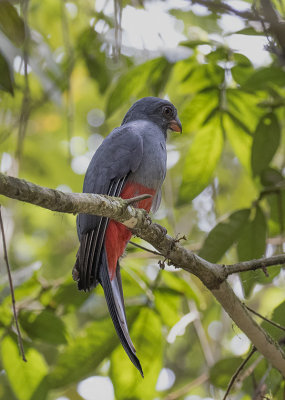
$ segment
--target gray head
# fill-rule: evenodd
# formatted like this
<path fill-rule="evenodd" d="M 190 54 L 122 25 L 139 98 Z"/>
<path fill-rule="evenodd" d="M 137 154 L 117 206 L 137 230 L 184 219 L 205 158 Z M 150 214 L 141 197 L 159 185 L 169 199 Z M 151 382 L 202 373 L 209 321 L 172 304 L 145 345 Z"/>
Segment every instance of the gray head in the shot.
<path fill-rule="evenodd" d="M 173 104 L 166 100 L 155 97 L 144 97 L 133 104 L 125 116 L 123 120 L 122 125 L 129 122 L 139 120 L 147 120 L 151 121 L 155 123 L 166 133 L 167 129 L 174 130 L 172 131 L 182 132 L 182 128 L 181 123 L 177 115 L 177 111 Z"/>

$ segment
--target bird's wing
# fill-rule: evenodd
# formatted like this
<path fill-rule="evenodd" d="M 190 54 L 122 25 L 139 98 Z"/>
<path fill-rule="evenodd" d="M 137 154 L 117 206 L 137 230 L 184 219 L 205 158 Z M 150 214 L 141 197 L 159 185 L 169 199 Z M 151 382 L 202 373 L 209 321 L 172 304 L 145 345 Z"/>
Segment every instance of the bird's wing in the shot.
<path fill-rule="evenodd" d="M 83 191 L 87 193 L 95 193 L 106 194 L 112 196 L 119 196 L 129 173 L 134 172 L 138 167 L 141 161 L 143 152 L 143 144 L 141 136 L 137 134 L 132 126 L 116 128 L 103 142 L 96 152 L 92 159 L 87 171 L 84 182 Z M 108 223 L 108 218 L 101 217 L 85 214 L 79 214 L 77 221 L 77 225 L 80 241 L 80 247 L 77 255 L 77 259 L 73 273 L 74 279 L 78 281 L 78 285 L 79 289 L 88 290 L 96 285 L 98 281 L 98 268 L 103 246 L 105 234 Z"/>

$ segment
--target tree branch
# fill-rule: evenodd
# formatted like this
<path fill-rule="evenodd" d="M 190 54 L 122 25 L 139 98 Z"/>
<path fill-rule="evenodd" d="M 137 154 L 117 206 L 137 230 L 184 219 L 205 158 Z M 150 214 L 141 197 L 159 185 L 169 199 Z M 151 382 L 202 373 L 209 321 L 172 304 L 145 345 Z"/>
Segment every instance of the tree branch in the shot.
<path fill-rule="evenodd" d="M 249 271 L 253 271 L 257 269 L 263 269 L 270 266 L 276 266 L 280 264 L 285 264 L 285 254 L 279 254 L 281 255 L 276 255 L 271 257 L 265 258 L 256 259 L 248 261 L 241 262 L 231 265 L 224 265 L 224 268 L 226 276 L 228 276 L 235 273 Z"/>
<path fill-rule="evenodd" d="M 246 334 L 260 353 L 276 368 L 285 376 L 285 355 L 282 349 L 254 320 L 246 308 L 237 297 L 227 282 L 228 271 L 225 266 L 208 262 L 186 249 L 175 239 L 166 234 L 164 228 L 157 224 L 151 222 L 150 218 L 144 210 L 132 208 L 125 200 L 104 195 L 92 194 L 64 193 L 56 190 L 45 188 L 17 178 L 6 176 L 0 173 L 0 194 L 22 201 L 37 205 L 55 211 L 70 213 L 84 213 L 97 215 L 110 218 L 122 223 L 132 230 L 133 234 L 140 237 L 152 245 L 166 258 L 170 260 L 175 267 L 183 269 L 197 276 L 202 282 L 213 294 L 238 327 Z"/>

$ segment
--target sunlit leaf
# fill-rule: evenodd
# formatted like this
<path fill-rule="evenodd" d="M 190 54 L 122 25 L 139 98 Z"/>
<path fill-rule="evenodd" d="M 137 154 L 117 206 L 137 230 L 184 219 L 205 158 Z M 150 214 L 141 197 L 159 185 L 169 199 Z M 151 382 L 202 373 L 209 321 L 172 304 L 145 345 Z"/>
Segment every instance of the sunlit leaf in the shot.
<path fill-rule="evenodd" d="M 233 150 L 236 155 L 241 163 L 249 173 L 251 171 L 251 167 L 250 163 L 251 159 L 251 154 L 252 138 L 244 129 L 242 124 L 239 124 L 235 118 L 232 118 L 232 114 L 224 114 L 223 119 L 224 127 L 226 134 L 227 139 L 228 139 Z"/>
<path fill-rule="evenodd" d="M 27 363 L 23 362 L 19 354 L 19 350 L 16 342 L 11 337 L 7 336 L 2 340 L 1 347 L 1 355 L 3 364 L 12 388 L 19 400 L 41 400 L 46 398 L 47 388 L 43 380 L 48 371 L 46 363 L 38 351 L 32 348 L 26 350 Z"/>
<path fill-rule="evenodd" d="M 23 20 L 19 16 L 16 10 L 11 3 L 5 0 L 0 0 L 0 28 L 9 39 L 15 43 L 15 45 L 20 46 L 22 45 L 25 39 L 25 29 Z"/>
<path fill-rule="evenodd" d="M 185 162 L 183 170 L 182 181 L 179 192 L 178 204 L 180 205 L 188 203 L 200 193 L 201 193 L 210 182 L 213 175 L 214 170 L 221 155 L 224 140 L 219 118 L 215 117 L 197 133 L 188 153 Z"/>
<path fill-rule="evenodd" d="M 253 140 L 252 149 L 252 153 L 251 162 L 253 174 L 257 175 L 267 168 L 275 153 L 278 148 L 280 141 L 280 135 L 281 135 L 279 122 L 275 114 L 270 113 L 263 116 L 260 121 L 256 129 Z"/>
<path fill-rule="evenodd" d="M 213 117 L 215 116 L 214 112 L 218 110 L 219 94 L 219 90 L 216 88 L 210 88 L 209 90 L 198 94 L 191 100 L 185 103 L 185 107 L 180 111 L 179 110 L 179 115 L 183 125 L 183 135 L 189 133 L 194 132 L 201 128 L 204 124 L 209 122 L 211 116 Z"/>
<path fill-rule="evenodd" d="M 155 306 L 164 324 L 171 327 L 180 319 L 180 315 L 179 310 L 181 302 L 181 295 L 175 291 L 171 289 L 165 288 L 159 288 L 154 291 L 155 301 Z"/>
<path fill-rule="evenodd" d="M 121 346 L 113 352 L 111 360 L 111 377 L 115 389 L 116 399 L 121 400 L 134 399 L 138 399 L 142 398 L 142 392 L 145 400 L 150 400 L 154 398 L 156 393 L 155 388 L 159 373 L 162 367 L 162 355 L 163 343 L 161 331 L 161 324 L 159 316 L 150 308 L 142 308 L 131 330 L 131 334 L 132 340 L 136 348 L 138 358 L 140 359 L 145 378 L 143 380 L 139 373 L 129 360 Z"/>
<path fill-rule="evenodd" d="M 243 209 L 232 213 L 226 221 L 221 222 L 212 229 L 205 240 L 201 249 L 199 253 L 199 256 L 211 262 L 218 262 L 225 253 L 238 239 L 249 217 L 250 213 L 250 209 Z"/>

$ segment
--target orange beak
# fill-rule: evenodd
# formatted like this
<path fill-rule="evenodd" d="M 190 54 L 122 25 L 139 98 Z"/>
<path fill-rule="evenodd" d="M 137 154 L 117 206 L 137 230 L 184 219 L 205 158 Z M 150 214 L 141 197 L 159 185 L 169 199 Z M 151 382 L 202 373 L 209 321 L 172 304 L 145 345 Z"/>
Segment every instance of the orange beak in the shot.
<path fill-rule="evenodd" d="M 182 133 L 182 126 L 180 121 L 178 117 L 176 117 L 176 119 L 171 120 L 169 124 L 169 128 L 173 131 Z"/>

